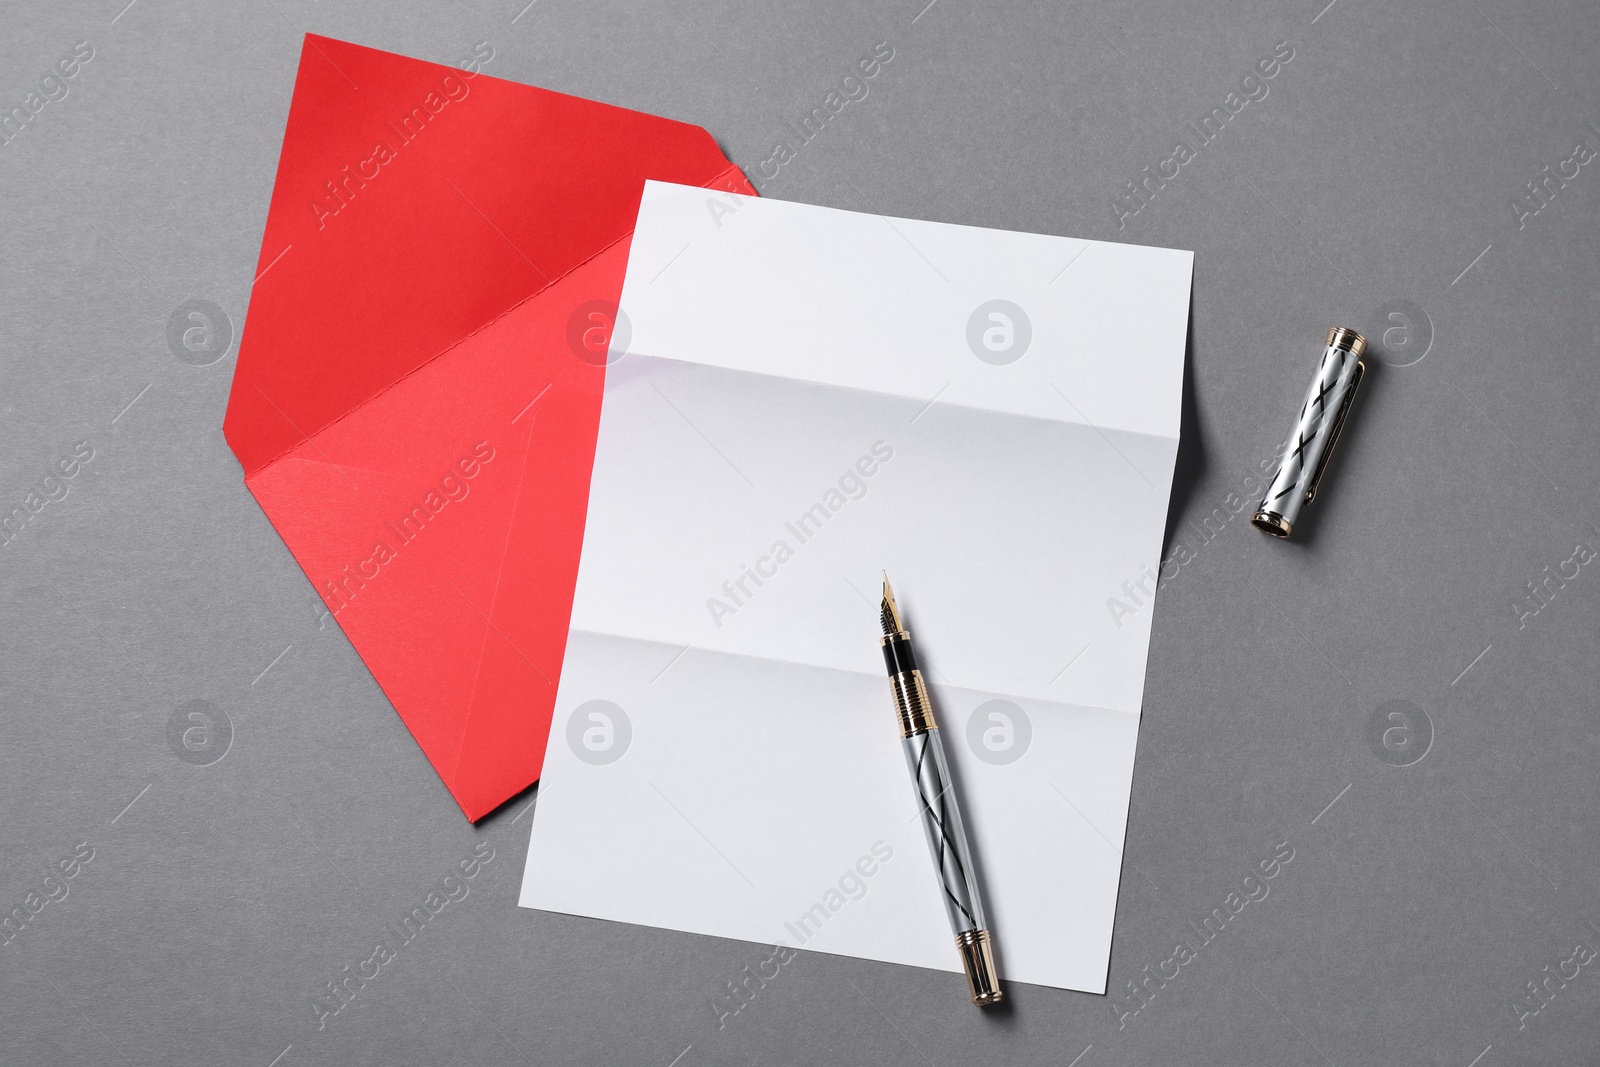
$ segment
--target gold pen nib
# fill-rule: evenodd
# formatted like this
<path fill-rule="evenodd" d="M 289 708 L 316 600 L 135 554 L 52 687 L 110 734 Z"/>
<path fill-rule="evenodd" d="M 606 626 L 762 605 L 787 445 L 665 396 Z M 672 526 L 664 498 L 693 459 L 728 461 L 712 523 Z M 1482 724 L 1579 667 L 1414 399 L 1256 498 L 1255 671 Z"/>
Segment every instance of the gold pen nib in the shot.
<path fill-rule="evenodd" d="M 881 609 L 881 619 L 884 635 L 904 632 L 904 627 L 894 595 L 885 571 L 883 575 L 883 587 Z"/>

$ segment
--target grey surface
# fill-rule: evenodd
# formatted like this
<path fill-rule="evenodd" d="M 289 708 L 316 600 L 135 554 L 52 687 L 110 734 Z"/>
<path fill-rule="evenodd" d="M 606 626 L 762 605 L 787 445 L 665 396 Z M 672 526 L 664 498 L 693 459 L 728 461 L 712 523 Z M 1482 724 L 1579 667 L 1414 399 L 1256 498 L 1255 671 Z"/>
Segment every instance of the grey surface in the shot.
<path fill-rule="evenodd" d="M 1515 606 L 1582 544 L 1597 549 L 1597 161 L 1520 228 L 1510 201 L 1581 139 L 1600 150 L 1600 15 L 1580 2 L 1294 3 L 933 4 L 772 6 L 684 0 L 623 5 L 379 3 L 102 1 L 5 5 L 0 106 L 13 107 L 78 40 L 97 54 L 0 159 L 5 234 L 0 266 L 0 500 L 8 510 L 80 439 L 95 458 L 0 554 L 0 902 L 13 907 L 82 841 L 94 856 L 0 953 L 0 1062 L 7 1064 L 1047 1064 L 1596 1064 L 1600 1056 L 1600 961 L 1581 970 L 1520 1025 L 1511 1002 L 1600 932 L 1594 683 L 1600 567 L 1584 566 L 1531 615 Z M 748 170 L 880 40 L 897 58 L 763 190 L 767 195 L 889 214 L 1196 249 L 1188 405 L 1169 553 L 1187 548 L 1159 595 L 1107 998 L 1013 986 L 1014 1010 L 985 1018 L 964 1005 L 958 977 L 803 953 L 721 1027 L 711 999 L 770 953 L 754 946 L 517 909 L 531 796 L 470 828 L 339 631 L 318 628 L 307 582 L 246 490 L 220 430 L 303 29 L 449 63 L 490 42 L 488 73 L 703 123 Z M 1329 325 L 1388 334 L 1393 350 L 1368 383 L 1304 538 L 1278 544 L 1248 527 L 1246 480 L 1279 443 Z M 397 960 L 319 1031 L 311 1000 L 483 841 L 495 858 Z M 1155 199 L 1118 229 L 1111 201 L 1282 39 L 1296 56 Z M 1135 1015 L 1127 992 L 1284 841 L 1294 860 Z M 209 367 L 179 362 L 165 339 L 170 314 L 194 298 L 214 301 L 234 324 L 235 348 Z M 168 717 L 191 700 L 211 701 L 232 723 L 231 749 L 209 766 L 179 760 L 167 740 Z M 1425 712 L 1432 738 L 1371 740 L 1391 700 Z M 1411 338 L 1376 314 L 1389 301 L 1411 301 Z"/>

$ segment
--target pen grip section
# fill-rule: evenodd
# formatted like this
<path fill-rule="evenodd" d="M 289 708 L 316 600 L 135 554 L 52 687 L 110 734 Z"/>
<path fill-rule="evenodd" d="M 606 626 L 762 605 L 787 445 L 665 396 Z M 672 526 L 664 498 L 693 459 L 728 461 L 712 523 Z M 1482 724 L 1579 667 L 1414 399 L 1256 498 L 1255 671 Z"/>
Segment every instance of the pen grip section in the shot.
<path fill-rule="evenodd" d="M 969 846 L 940 732 L 934 729 L 902 738 L 902 744 L 913 779 L 925 834 L 940 884 L 940 892 L 953 932 L 957 934 L 988 929 L 983 904 Z"/>
<path fill-rule="evenodd" d="M 891 689 L 901 734 L 903 738 L 937 729 L 937 723 L 921 672 L 917 670 L 895 673 L 890 676 Z"/>
<path fill-rule="evenodd" d="M 907 632 L 901 631 L 887 635 L 881 639 L 882 649 L 886 666 L 890 676 L 913 673 L 919 669 L 913 645 Z"/>

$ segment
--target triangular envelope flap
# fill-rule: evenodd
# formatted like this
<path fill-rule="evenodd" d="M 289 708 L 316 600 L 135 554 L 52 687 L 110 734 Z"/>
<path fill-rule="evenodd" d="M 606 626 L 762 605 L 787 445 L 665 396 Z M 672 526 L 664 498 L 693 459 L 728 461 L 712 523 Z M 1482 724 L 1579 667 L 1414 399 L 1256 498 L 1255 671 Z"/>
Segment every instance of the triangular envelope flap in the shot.
<path fill-rule="evenodd" d="M 255 472 L 627 234 L 645 177 L 709 186 L 731 167 L 710 137 L 699 127 L 322 37 L 306 35 L 224 429 L 247 474 Z M 747 188 L 734 170 L 732 186 Z"/>

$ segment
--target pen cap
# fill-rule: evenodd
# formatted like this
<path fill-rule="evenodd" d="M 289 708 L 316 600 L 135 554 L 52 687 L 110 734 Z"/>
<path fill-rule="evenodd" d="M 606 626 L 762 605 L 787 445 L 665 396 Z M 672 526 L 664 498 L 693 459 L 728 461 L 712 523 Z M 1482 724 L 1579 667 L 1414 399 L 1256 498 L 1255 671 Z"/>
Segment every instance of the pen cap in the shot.
<path fill-rule="evenodd" d="M 1361 360 L 1368 343 L 1359 332 L 1337 326 L 1328 331 L 1322 355 L 1297 417 L 1280 452 L 1280 465 L 1251 521 L 1258 529 L 1280 538 L 1290 537 L 1302 507 L 1313 500 L 1366 368 Z"/>

